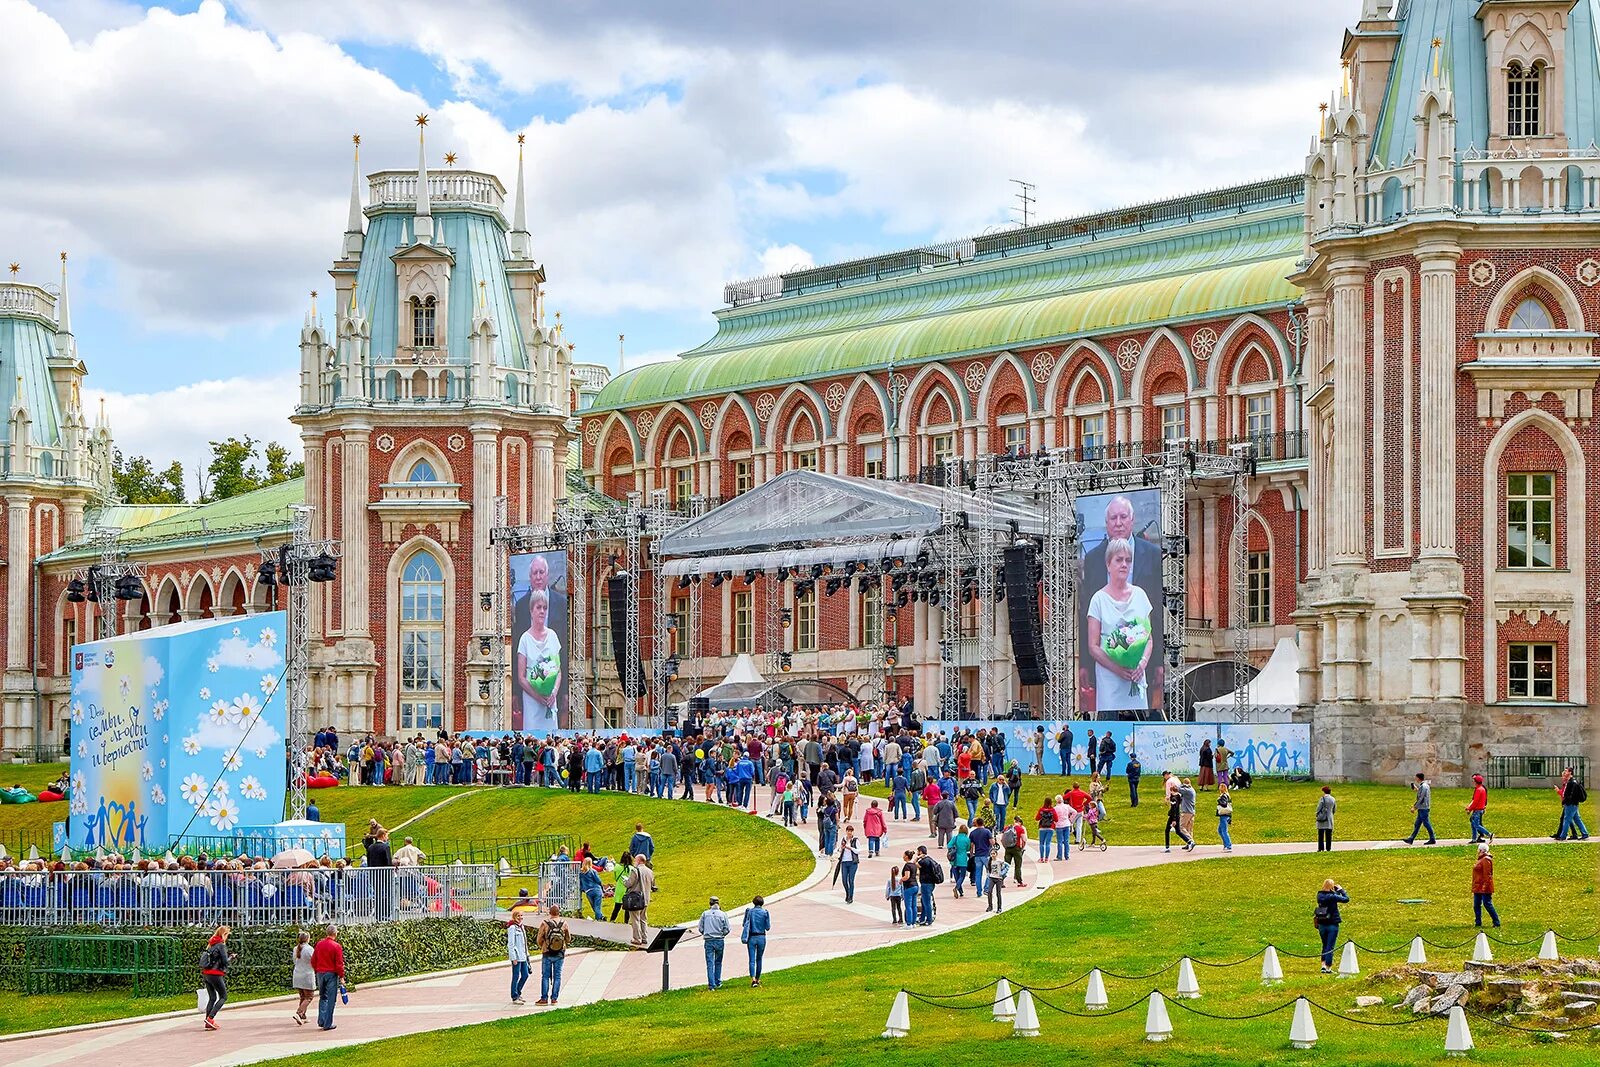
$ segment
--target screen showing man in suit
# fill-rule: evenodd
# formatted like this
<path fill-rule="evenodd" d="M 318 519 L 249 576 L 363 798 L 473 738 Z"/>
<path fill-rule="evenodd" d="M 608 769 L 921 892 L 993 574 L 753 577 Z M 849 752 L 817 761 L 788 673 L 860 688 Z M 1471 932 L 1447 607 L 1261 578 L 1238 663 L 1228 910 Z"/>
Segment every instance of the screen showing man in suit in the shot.
<path fill-rule="evenodd" d="M 1113 718 L 1161 708 L 1165 662 L 1160 489 L 1078 496 L 1076 507 L 1082 557 L 1077 611 L 1080 640 L 1079 691 L 1100 717 Z"/>
<path fill-rule="evenodd" d="M 566 592 L 568 557 L 564 551 L 513 554 L 510 558 L 510 578 L 513 604 L 512 631 L 513 652 L 510 718 L 512 731 L 540 734 L 570 725 L 566 684 L 570 659 L 568 645 L 568 606 Z"/>

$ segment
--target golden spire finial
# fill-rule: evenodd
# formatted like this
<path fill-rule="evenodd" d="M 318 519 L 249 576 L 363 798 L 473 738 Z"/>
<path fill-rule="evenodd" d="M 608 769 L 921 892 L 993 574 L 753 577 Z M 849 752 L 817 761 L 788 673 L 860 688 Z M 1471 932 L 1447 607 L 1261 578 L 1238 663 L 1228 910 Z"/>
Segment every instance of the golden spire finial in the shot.
<path fill-rule="evenodd" d="M 64 250 L 60 252 L 60 260 L 64 263 L 66 263 L 68 259 L 68 253 Z"/>
<path fill-rule="evenodd" d="M 316 302 L 318 295 L 317 290 L 311 290 L 310 295 L 311 305 L 310 310 L 313 320 L 316 316 Z"/>
<path fill-rule="evenodd" d="M 478 280 L 479 294 L 479 309 L 486 307 L 486 281 L 482 279 Z"/>
<path fill-rule="evenodd" d="M 16 262 L 11 262 L 9 265 L 9 273 L 14 276 L 18 274 L 20 270 L 20 263 Z"/>
<path fill-rule="evenodd" d="M 1432 59 L 1432 72 L 1435 79 L 1439 78 L 1440 72 L 1443 40 L 1439 37 L 1434 37 L 1431 43 L 1433 52 Z"/>
<path fill-rule="evenodd" d="M 430 118 L 425 112 L 417 115 L 414 121 L 419 128 L 426 127 Z"/>
<path fill-rule="evenodd" d="M 353 146 L 359 148 L 361 142 L 361 136 L 358 132 L 352 135 Z"/>
<path fill-rule="evenodd" d="M 522 145 L 525 143 L 526 133 L 517 133 L 517 141 L 518 145 Z"/>
<path fill-rule="evenodd" d="M 449 166 L 454 166 L 457 160 L 457 154 L 453 152 L 447 152 L 444 156 L 444 162 Z"/>

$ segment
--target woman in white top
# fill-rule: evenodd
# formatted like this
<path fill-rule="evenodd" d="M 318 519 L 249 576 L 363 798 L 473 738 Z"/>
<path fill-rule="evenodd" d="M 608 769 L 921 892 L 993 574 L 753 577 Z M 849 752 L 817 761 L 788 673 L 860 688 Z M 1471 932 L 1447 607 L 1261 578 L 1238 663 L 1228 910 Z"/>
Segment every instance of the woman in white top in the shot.
<path fill-rule="evenodd" d="M 517 682 L 522 694 L 523 717 L 520 726 L 513 724 L 513 728 L 524 732 L 545 734 L 558 728 L 556 709 L 562 679 L 559 671 L 561 648 L 558 636 L 546 626 L 549 609 L 549 599 L 547 591 L 535 589 L 529 593 L 530 626 L 518 641 Z M 558 664 L 555 682 L 548 696 L 538 693 L 530 680 L 530 669 L 547 658 Z"/>
<path fill-rule="evenodd" d="M 1152 606 L 1143 590 L 1130 582 L 1135 548 L 1128 539 L 1115 538 L 1107 541 L 1105 554 L 1108 576 L 1107 585 L 1093 594 L 1087 614 L 1088 647 L 1095 664 L 1095 690 L 1097 711 L 1149 709 L 1146 668 L 1154 647 L 1154 639 L 1147 639 L 1142 657 L 1136 666 L 1124 667 L 1113 661 L 1105 650 L 1105 639 L 1127 623 L 1141 624 L 1146 637 L 1151 633 Z"/>
<path fill-rule="evenodd" d="M 298 934 L 297 942 L 293 950 L 291 987 L 298 993 L 299 1001 L 293 1016 L 298 1025 L 303 1025 L 307 1019 L 306 1011 L 315 994 L 316 984 L 312 964 L 313 947 L 310 943 L 310 934 L 303 931 Z"/>

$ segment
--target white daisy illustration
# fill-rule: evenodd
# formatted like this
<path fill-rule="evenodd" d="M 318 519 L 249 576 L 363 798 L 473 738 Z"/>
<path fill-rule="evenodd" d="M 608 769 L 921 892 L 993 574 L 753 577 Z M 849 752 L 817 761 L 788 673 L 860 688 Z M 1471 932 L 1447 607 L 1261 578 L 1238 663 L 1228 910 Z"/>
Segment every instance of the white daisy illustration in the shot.
<path fill-rule="evenodd" d="M 259 632 L 258 639 L 260 644 L 269 649 L 275 647 L 277 636 L 275 631 L 269 628 L 264 628 Z"/>
<path fill-rule="evenodd" d="M 84 720 L 84 709 L 81 702 L 74 702 L 71 708 L 71 718 L 73 723 L 81 725 Z"/>
<path fill-rule="evenodd" d="M 154 777 L 154 768 L 150 761 L 146 760 L 142 762 L 141 773 L 144 780 L 148 782 Z"/>
<path fill-rule="evenodd" d="M 158 805 L 165 805 L 166 801 L 166 797 L 164 789 L 158 784 L 153 786 L 151 790 L 151 796 L 152 802 Z"/>
<path fill-rule="evenodd" d="M 214 726 L 223 726 L 229 721 L 230 706 L 226 700 L 217 700 L 208 709 L 207 716 L 209 723 Z"/>
<path fill-rule="evenodd" d="M 85 776 L 81 770 L 73 772 L 71 783 L 72 792 L 74 797 L 79 797 L 85 792 Z"/>
<path fill-rule="evenodd" d="M 254 775 L 244 777 L 240 784 L 241 795 L 249 799 L 265 799 L 266 793 L 260 782 Z"/>
<path fill-rule="evenodd" d="M 255 749 L 254 752 L 257 758 L 266 759 L 268 750 L 265 746 L 260 746 Z"/>
<path fill-rule="evenodd" d="M 270 697 L 276 690 L 278 683 L 277 678 L 272 675 L 263 675 L 260 681 L 260 687 L 264 696 Z"/>
<path fill-rule="evenodd" d="M 87 742 L 84 740 L 80 740 L 77 751 L 80 758 L 83 758 L 87 756 Z"/>
<path fill-rule="evenodd" d="M 208 792 L 206 779 L 198 774 L 192 773 L 183 780 L 180 786 L 180 795 L 193 806 L 198 808 L 205 800 Z"/>
<path fill-rule="evenodd" d="M 230 753 L 223 758 L 223 768 L 228 771 L 237 771 L 242 765 L 242 760 L 237 751 Z"/>
<path fill-rule="evenodd" d="M 167 759 L 163 757 L 159 762 L 159 767 L 164 770 L 167 766 Z"/>
<path fill-rule="evenodd" d="M 152 707 L 152 716 L 154 720 L 161 721 L 164 717 L 169 707 L 169 702 L 163 699 L 155 701 Z"/>
<path fill-rule="evenodd" d="M 1072 762 L 1075 767 L 1083 763 L 1086 767 L 1087 755 L 1085 749 L 1081 747 L 1073 749 L 1071 753 Z"/>
<path fill-rule="evenodd" d="M 241 636 L 242 632 L 240 627 L 236 626 L 232 628 L 232 635 L 236 637 Z"/>
<path fill-rule="evenodd" d="M 207 668 L 210 673 L 217 673 L 219 670 L 219 663 L 215 658 L 207 660 Z"/>
<path fill-rule="evenodd" d="M 201 750 L 201 746 L 199 738 L 192 734 L 185 737 L 182 742 L 182 746 L 185 753 L 190 756 L 198 755 Z"/>
<path fill-rule="evenodd" d="M 131 679 L 126 675 L 119 677 L 119 691 L 125 699 L 131 690 Z"/>
<path fill-rule="evenodd" d="M 230 720 L 239 722 L 242 726 L 248 727 L 255 722 L 261 712 L 261 706 L 258 700 L 252 695 L 247 693 L 236 697 L 232 703 L 229 716 Z"/>
<path fill-rule="evenodd" d="M 209 812 L 212 824 L 217 829 L 223 831 L 231 830 L 237 823 L 240 813 L 238 806 L 229 798 L 223 796 L 212 805 Z"/>
<path fill-rule="evenodd" d="M 162 736 L 162 744 L 166 746 L 169 742 L 169 736 L 165 732 Z"/>
<path fill-rule="evenodd" d="M 86 797 L 80 794 L 75 794 L 71 802 L 71 813 L 77 815 L 82 815 L 86 814 L 88 809 Z"/>
<path fill-rule="evenodd" d="M 199 691 L 199 698 L 202 700 L 209 700 L 211 696 L 211 690 L 207 687 L 202 687 Z"/>

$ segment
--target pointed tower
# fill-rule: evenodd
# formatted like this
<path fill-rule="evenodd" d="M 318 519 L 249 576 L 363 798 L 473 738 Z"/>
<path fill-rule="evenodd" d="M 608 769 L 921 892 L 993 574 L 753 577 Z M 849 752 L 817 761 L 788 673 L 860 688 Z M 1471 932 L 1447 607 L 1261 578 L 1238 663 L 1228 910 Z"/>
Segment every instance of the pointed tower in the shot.
<path fill-rule="evenodd" d="M 1456 126 L 1454 97 L 1449 66 L 1443 62 L 1444 41 L 1436 36 L 1431 43 L 1430 63 L 1422 83 L 1415 119 L 1414 178 L 1414 206 L 1417 210 L 1444 211 L 1453 209 L 1456 202 L 1455 181 Z"/>
<path fill-rule="evenodd" d="M 364 217 L 362 209 L 360 191 L 360 158 L 359 151 L 361 139 L 359 133 L 352 135 L 354 149 L 350 195 L 347 223 L 343 244 L 343 256 L 347 259 L 358 259 L 362 253 L 364 238 Z"/>
<path fill-rule="evenodd" d="M 514 198 L 513 223 L 511 231 L 508 237 L 511 255 L 514 259 L 523 260 L 529 259 L 531 242 L 526 220 L 524 157 L 525 134 L 519 132 L 517 136 L 518 154 L 517 171 Z"/>
<path fill-rule="evenodd" d="M 431 244 L 433 240 L 433 222 L 428 184 L 428 172 L 425 157 L 425 132 L 428 121 L 427 114 L 419 114 L 415 121 L 418 128 L 419 148 L 415 200 L 414 225 L 415 242 L 419 244 Z"/>

